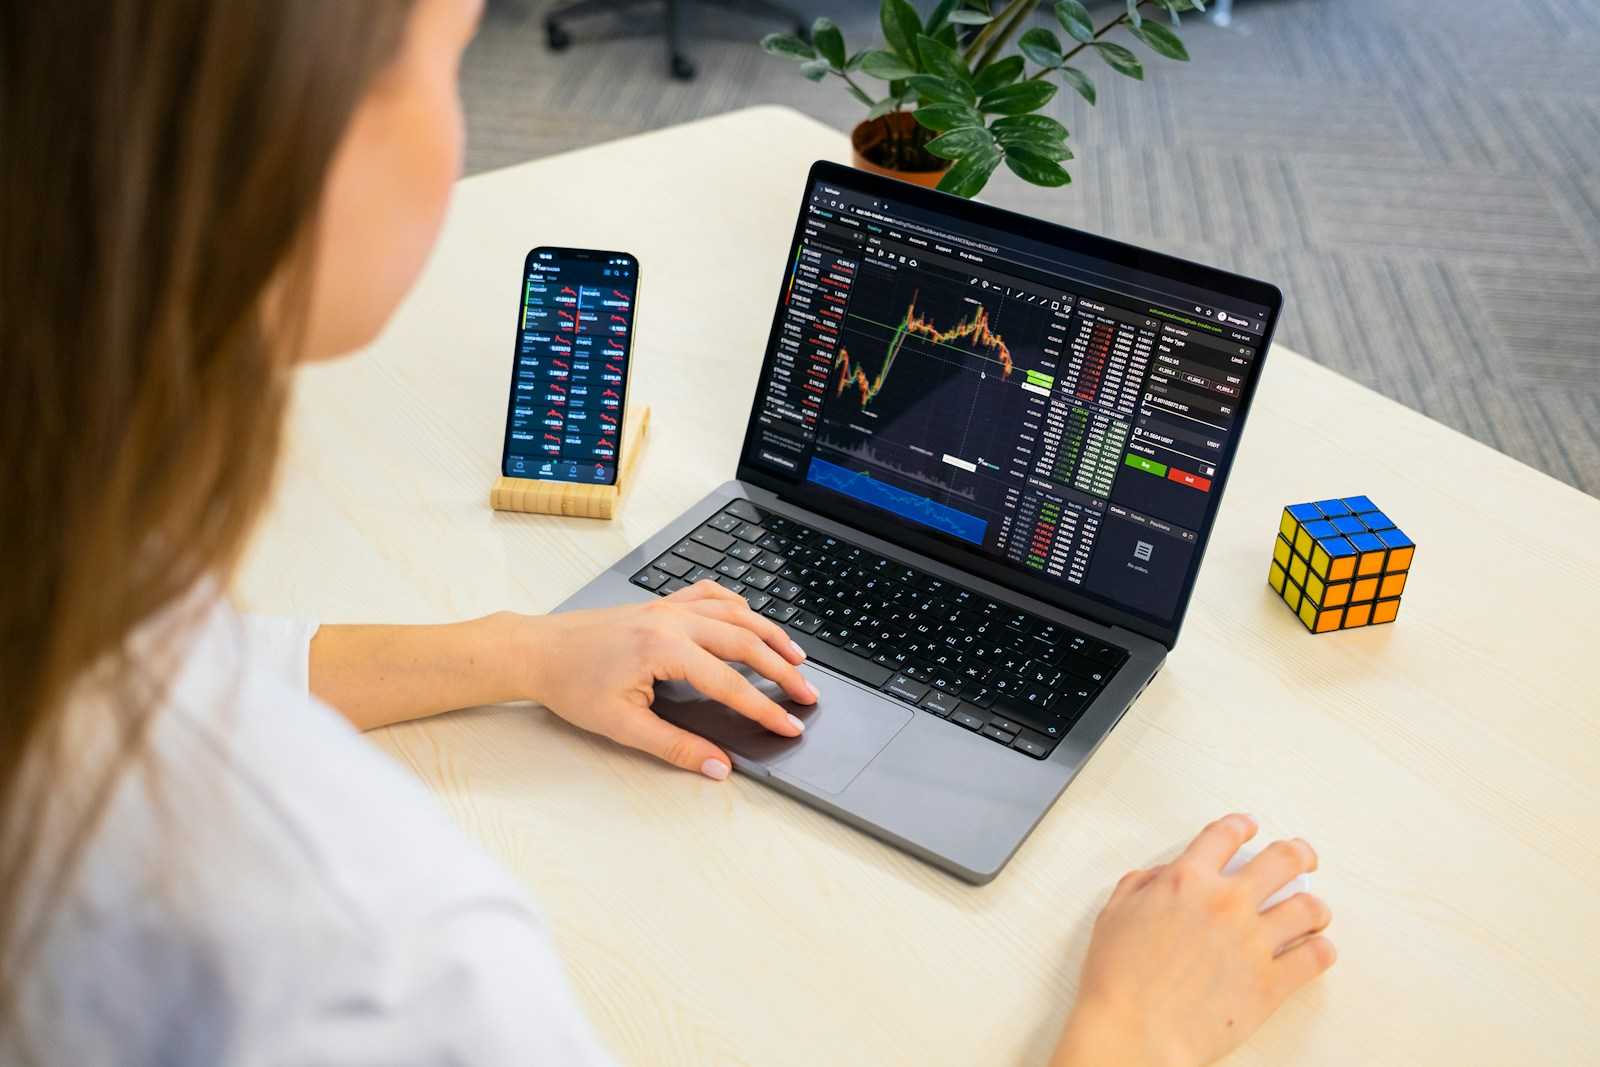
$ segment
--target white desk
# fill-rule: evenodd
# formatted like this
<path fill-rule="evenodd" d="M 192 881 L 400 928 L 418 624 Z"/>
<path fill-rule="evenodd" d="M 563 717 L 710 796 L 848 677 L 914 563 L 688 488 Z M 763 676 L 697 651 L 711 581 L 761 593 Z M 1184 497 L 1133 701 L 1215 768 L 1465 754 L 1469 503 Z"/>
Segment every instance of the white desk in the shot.
<path fill-rule="evenodd" d="M 1296 996 L 1231 1064 L 1579 1063 L 1600 1054 L 1600 676 L 1600 503 L 1279 348 L 1272 353 L 1181 641 L 1159 677 L 993 885 L 974 889 L 746 779 L 715 785 L 572 730 L 540 709 L 480 709 L 387 730 L 373 739 L 412 767 L 463 825 L 522 878 L 546 911 L 579 993 L 603 1038 L 628 1063 L 1039 1064 L 1070 1004 L 1092 917 L 1123 870 L 1165 858 L 1211 816 L 1236 808 L 1258 814 L 1269 832 L 1305 834 L 1324 857 L 1315 888 L 1332 903 L 1341 962 L 1322 982 Z M 755 109 L 463 181 L 442 242 L 415 293 L 371 353 L 303 375 L 280 499 L 238 585 L 247 606 L 341 621 L 419 621 L 550 607 L 732 473 L 807 164 L 848 154 L 844 136 L 782 109 Z M 624 248 L 639 254 L 644 275 L 634 396 L 656 408 L 638 479 L 615 523 L 491 513 L 485 499 L 498 462 L 521 260 L 537 243 Z M 1421 543 L 1397 625 L 1311 637 L 1264 584 L 1279 508 L 1288 501 L 1367 493 Z"/>

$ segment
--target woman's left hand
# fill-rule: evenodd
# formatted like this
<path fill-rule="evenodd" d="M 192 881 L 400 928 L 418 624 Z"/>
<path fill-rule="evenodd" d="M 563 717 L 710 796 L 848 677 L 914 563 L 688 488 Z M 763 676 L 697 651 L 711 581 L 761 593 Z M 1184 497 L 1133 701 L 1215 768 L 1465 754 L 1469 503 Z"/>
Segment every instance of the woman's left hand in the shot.
<path fill-rule="evenodd" d="M 797 736 L 804 728 L 800 720 L 769 699 L 724 660 L 742 663 L 774 682 L 798 703 L 814 704 L 817 694 L 796 668 L 806 655 L 777 624 L 751 610 L 743 598 L 707 579 L 649 603 L 528 618 L 521 647 L 532 672 L 528 694 L 574 725 L 659 757 L 669 763 L 719 780 L 727 777 L 732 761 L 717 745 L 658 717 L 652 709 L 655 683 L 678 679 L 782 736 Z"/>

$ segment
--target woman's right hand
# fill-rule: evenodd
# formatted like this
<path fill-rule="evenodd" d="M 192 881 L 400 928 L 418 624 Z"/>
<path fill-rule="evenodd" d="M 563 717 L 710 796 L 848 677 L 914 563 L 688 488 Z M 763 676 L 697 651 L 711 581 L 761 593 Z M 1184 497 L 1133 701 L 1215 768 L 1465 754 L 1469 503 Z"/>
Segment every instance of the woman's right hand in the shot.
<path fill-rule="evenodd" d="M 1256 823 L 1247 815 L 1231 814 L 1207 826 L 1174 862 L 1124 875 L 1096 922 L 1076 1002 L 1052 1063 L 1056 1067 L 1113 1064 L 1123 1067 L 1193 1067 L 1214 1062 L 1241 1044 L 1295 991 L 1328 969 L 1337 957 L 1332 943 L 1321 933 L 1332 919 L 1327 905 L 1308 893 L 1296 894 L 1261 913 L 1260 904 L 1298 875 L 1316 869 L 1317 855 L 1303 839 L 1273 842 L 1231 876 L 1220 873 L 1240 846 L 1256 834 Z"/>

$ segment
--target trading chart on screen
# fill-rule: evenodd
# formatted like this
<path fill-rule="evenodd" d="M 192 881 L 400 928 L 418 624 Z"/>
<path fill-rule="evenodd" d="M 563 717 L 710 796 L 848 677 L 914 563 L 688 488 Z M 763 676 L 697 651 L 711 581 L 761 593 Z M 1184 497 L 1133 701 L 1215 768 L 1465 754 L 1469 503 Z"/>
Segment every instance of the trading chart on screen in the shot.
<path fill-rule="evenodd" d="M 784 285 L 778 338 L 761 385 L 750 461 L 778 473 L 906 520 L 1041 577 L 1089 591 L 1158 618 L 1171 611 L 1194 550 L 1243 391 L 1258 356 L 1267 309 L 1231 303 L 1094 261 L 1055 260 L 1001 234 L 943 225 L 938 217 L 859 192 L 815 183 Z"/>

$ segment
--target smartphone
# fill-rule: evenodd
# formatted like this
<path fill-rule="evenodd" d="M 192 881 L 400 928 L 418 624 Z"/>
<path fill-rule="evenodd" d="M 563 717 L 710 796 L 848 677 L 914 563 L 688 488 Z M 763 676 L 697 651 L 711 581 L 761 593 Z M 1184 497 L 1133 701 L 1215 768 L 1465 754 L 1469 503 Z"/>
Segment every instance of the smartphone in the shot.
<path fill-rule="evenodd" d="M 623 252 L 541 246 L 530 251 L 524 261 L 501 474 L 511 477 L 595 484 L 615 484 L 630 371 L 639 265 L 635 256 Z"/>

